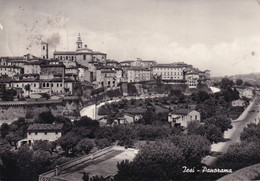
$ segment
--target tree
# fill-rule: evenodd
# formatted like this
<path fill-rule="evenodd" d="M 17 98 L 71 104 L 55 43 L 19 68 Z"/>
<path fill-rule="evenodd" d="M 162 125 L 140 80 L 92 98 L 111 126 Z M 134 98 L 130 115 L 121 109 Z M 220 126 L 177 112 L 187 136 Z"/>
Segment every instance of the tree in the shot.
<path fill-rule="evenodd" d="M 243 84 L 243 80 L 241 79 L 237 79 L 236 81 L 236 85 L 240 86 L 241 85 Z"/>
<path fill-rule="evenodd" d="M 17 95 L 17 94 L 16 90 L 12 89 L 8 89 L 10 90 L 4 90 L 3 95 L 3 100 L 6 101 L 13 101 L 13 97 Z"/>
<path fill-rule="evenodd" d="M 216 143 L 222 140 L 223 138 L 223 134 L 220 129 L 221 128 L 219 128 L 216 126 L 212 124 L 206 124 L 204 128 L 205 128 L 205 137 L 212 143 Z"/>
<path fill-rule="evenodd" d="M 92 139 L 84 138 L 86 139 L 82 139 L 81 142 L 80 140 L 76 147 L 77 151 L 78 151 L 83 154 L 87 154 L 93 149 L 94 145 L 94 141 Z"/>
<path fill-rule="evenodd" d="M 45 93 L 41 94 L 42 99 L 43 98 L 46 98 L 47 100 L 51 97 L 50 96 L 48 93 Z"/>
<path fill-rule="evenodd" d="M 55 120 L 55 118 L 51 112 L 52 111 L 47 111 L 45 112 L 41 112 L 38 117 L 38 120 L 34 121 L 38 123 L 43 123 L 52 124 Z"/>
<path fill-rule="evenodd" d="M 0 128 L 1 137 L 3 140 L 8 133 L 9 133 L 10 129 L 8 124 L 7 123 L 3 123 Z"/>
<path fill-rule="evenodd" d="M 228 131 L 227 130 L 232 128 L 232 126 L 230 118 L 227 117 L 222 115 L 218 115 L 220 116 L 215 116 L 205 120 L 205 124 L 207 125 L 208 124 L 212 124 L 219 128 L 220 128 L 221 132 L 224 133 L 224 131 Z"/>
<path fill-rule="evenodd" d="M 207 139 L 202 136 L 198 135 L 175 135 L 170 138 L 171 142 L 172 142 L 177 146 L 178 146 L 183 150 L 183 154 L 186 159 L 186 163 L 187 162 L 185 166 L 192 167 L 199 167 L 201 164 L 201 159 L 210 153 L 211 145 L 211 144 Z"/>
<path fill-rule="evenodd" d="M 76 134 L 72 132 L 69 132 L 63 136 L 59 138 L 57 142 L 65 152 L 66 156 L 68 156 L 70 151 L 71 151 L 73 155 L 75 152 L 75 148 L 79 141 L 79 138 L 77 134 L 76 136 Z"/>
<path fill-rule="evenodd" d="M 9 143 L 11 145 L 15 146 L 15 149 L 17 149 L 17 145 L 18 141 L 22 139 L 22 137 L 21 137 L 15 132 L 11 132 L 7 134 L 5 138 Z"/>
<path fill-rule="evenodd" d="M 89 174 L 85 172 L 83 172 L 82 180 L 85 181 L 89 181 Z"/>
<path fill-rule="evenodd" d="M 205 130 L 204 126 L 199 123 L 200 122 L 195 121 L 191 121 L 188 125 L 187 128 L 189 136 L 190 135 L 199 135 L 204 136 L 205 134 Z"/>
<path fill-rule="evenodd" d="M 260 157 L 260 151 L 259 153 L 260 146 L 258 143 L 250 142 L 248 143 L 237 143 L 233 145 L 232 146 L 231 144 L 226 153 L 225 152 L 222 156 L 221 155 L 217 161 L 216 166 L 219 168 L 228 168 L 233 170 L 234 171 L 251 165 L 259 163 Z"/>
<path fill-rule="evenodd" d="M 56 148 L 56 142 L 52 142 L 40 140 L 36 140 L 35 142 L 34 140 L 33 147 L 32 145 L 34 151 L 45 152 L 51 153 L 49 154 L 52 155 L 52 154 Z"/>
<path fill-rule="evenodd" d="M 181 148 L 172 143 L 168 141 L 157 141 L 157 142 L 146 145 L 140 149 L 138 153 L 134 159 L 132 163 L 126 162 L 121 162 L 118 166 L 118 174 L 115 178 L 115 180 L 136 181 L 155 181 L 176 180 L 180 180 L 182 173 L 182 166 L 187 164 Z"/>
<path fill-rule="evenodd" d="M 25 89 L 28 93 L 28 97 L 30 97 L 30 93 L 31 89 L 30 84 L 26 84 L 25 87 Z"/>
<path fill-rule="evenodd" d="M 221 83 L 220 81 L 220 86 L 221 88 L 226 90 L 227 89 L 232 87 L 234 83 L 233 81 L 227 78 L 222 78 Z"/>
<path fill-rule="evenodd" d="M 260 126 L 252 123 L 248 125 L 247 126 L 240 135 L 240 140 L 243 142 L 247 142 L 247 143 L 251 142 L 260 143 Z"/>

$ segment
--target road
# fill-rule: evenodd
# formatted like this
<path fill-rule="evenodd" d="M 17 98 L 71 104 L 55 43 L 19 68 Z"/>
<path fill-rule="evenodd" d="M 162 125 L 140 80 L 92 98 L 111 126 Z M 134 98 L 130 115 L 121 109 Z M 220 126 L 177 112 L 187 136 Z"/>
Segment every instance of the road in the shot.
<path fill-rule="evenodd" d="M 241 133 L 246 126 L 250 123 L 258 123 L 258 122 L 260 118 L 260 107 L 259 103 L 260 99 L 258 96 L 257 98 L 255 98 L 253 102 L 250 103 L 250 104 L 243 113 L 238 119 L 232 121 L 232 124 L 233 128 L 228 130 L 225 132 L 224 133 L 224 139 L 228 141 L 224 142 L 220 142 L 216 144 L 212 144 L 211 151 L 214 152 L 218 152 L 225 153 L 230 145 L 235 143 L 239 142 L 240 136 Z M 208 156 L 202 160 L 202 164 L 203 163 L 207 165 L 214 165 L 215 162 L 217 158 L 218 157 Z"/>
<path fill-rule="evenodd" d="M 81 110 L 80 113 L 81 116 L 87 116 L 91 118 L 92 119 L 96 119 L 98 118 L 97 111 L 101 106 L 106 104 L 107 103 L 119 102 L 120 101 L 123 99 L 131 100 L 132 99 L 145 99 L 149 98 L 164 97 L 169 96 L 166 94 L 156 94 L 154 95 L 146 95 L 134 96 L 130 96 L 119 98 L 118 98 L 111 100 L 102 102 L 97 105 L 93 104 L 86 107 Z"/>

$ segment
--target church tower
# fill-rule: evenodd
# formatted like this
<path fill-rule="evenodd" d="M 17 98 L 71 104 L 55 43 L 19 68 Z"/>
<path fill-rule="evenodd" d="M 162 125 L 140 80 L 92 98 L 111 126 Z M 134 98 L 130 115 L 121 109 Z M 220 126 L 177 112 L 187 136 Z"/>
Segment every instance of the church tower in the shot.
<path fill-rule="evenodd" d="M 81 41 L 80 32 L 78 35 L 77 43 L 76 41 L 77 46 L 76 50 L 77 48 L 77 50 L 82 48 L 82 39 Z"/>
<path fill-rule="evenodd" d="M 48 59 L 48 43 L 44 42 L 41 42 L 41 58 L 46 59 Z"/>

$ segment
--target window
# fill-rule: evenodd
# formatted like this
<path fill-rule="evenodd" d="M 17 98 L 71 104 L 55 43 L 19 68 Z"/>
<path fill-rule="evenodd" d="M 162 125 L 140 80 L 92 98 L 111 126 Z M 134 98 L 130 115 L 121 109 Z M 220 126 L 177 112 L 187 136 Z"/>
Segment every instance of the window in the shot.
<path fill-rule="evenodd" d="M 195 115 L 195 120 L 197 120 L 197 115 Z"/>
<path fill-rule="evenodd" d="M 43 50 L 45 50 L 45 46 L 43 46 Z"/>
<path fill-rule="evenodd" d="M 57 82 L 57 87 L 59 87 L 59 84 Z"/>
<path fill-rule="evenodd" d="M 66 60 L 68 60 L 68 56 L 66 56 Z"/>
<path fill-rule="evenodd" d="M 47 132 L 43 133 L 46 135 L 47 135 Z"/>
<path fill-rule="evenodd" d="M 56 135 L 58 135 L 58 132 L 55 132 Z"/>
<path fill-rule="evenodd" d="M 83 55 L 83 60 L 86 60 L 86 55 Z"/>
<path fill-rule="evenodd" d="M 36 135 L 39 133 L 35 132 L 35 136 Z"/>
<path fill-rule="evenodd" d="M 31 132 L 28 132 L 29 135 L 31 135 Z"/>

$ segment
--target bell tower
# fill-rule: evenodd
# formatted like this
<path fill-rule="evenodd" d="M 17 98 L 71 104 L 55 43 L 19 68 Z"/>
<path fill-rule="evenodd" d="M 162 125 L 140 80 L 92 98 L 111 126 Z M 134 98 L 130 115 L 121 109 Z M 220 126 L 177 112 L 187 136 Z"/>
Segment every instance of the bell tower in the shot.
<path fill-rule="evenodd" d="M 76 41 L 77 46 L 76 50 L 77 48 L 77 50 L 82 48 L 82 39 L 81 41 L 80 32 L 78 35 L 77 43 Z"/>
<path fill-rule="evenodd" d="M 48 59 L 48 43 L 44 42 L 41 42 L 41 58 L 46 59 Z"/>

